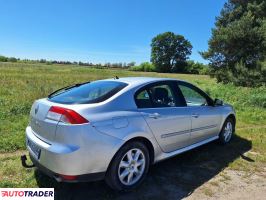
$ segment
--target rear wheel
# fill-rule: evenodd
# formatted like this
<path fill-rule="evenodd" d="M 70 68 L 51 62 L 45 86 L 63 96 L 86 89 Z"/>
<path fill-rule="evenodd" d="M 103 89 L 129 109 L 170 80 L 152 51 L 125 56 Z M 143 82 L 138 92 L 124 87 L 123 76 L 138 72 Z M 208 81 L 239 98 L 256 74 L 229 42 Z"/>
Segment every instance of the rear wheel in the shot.
<path fill-rule="evenodd" d="M 112 188 L 116 190 L 129 190 L 134 188 L 138 186 L 144 179 L 148 171 L 150 163 L 149 152 L 146 146 L 142 143 L 137 141 L 133 141 L 123 146 L 117 153 L 111 163 L 106 175 L 106 183 Z"/>
<path fill-rule="evenodd" d="M 231 118 L 227 118 L 219 135 L 219 139 L 222 144 L 224 144 L 229 143 L 231 139 L 235 129 L 235 124 L 233 119 Z"/>

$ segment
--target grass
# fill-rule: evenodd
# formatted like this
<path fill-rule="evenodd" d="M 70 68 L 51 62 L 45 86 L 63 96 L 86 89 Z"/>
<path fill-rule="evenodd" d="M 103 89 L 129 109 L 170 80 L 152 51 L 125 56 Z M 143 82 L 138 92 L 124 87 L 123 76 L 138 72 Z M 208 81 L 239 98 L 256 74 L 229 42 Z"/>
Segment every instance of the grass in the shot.
<path fill-rule="evenodd" d="M 8 153 L 4 154 L 0 154 L 0 164 L 1 162 L 0 169 L 0 187 L 28 187 L 32 187 L 37 185 L 35 177 L 33 172 L 29 169 L 25 169 L 21 166 L 19 156 L 27 152 L 23 151 L 17 151 L 16 153 L 12 153 L 12 154 Z"/>
<path fill-rule="evenodd" d="M 214 193 L 210 188 L 205 187 L 204 189 L 203 187 L 203 193 L 207 196 L 211 197 L 215 194 Z"/>
<path fill-rule="evenodd" d="M 227 147 L 233 152 L 243 148 L 243 140 L 251 143 L 251 153 L 237 157 L 225 165 L 232 169 L 245 171 L 252 170 L 259 171 L 266 163 L 266 87 L 252 88 L 236 87 L 230 84 L 217 84 L 215 80 L 203 75 L 169 74 L 165 74 L 150 72 L 138 72 L 116 69 L 99 69 L 87 67 L 37 64 L 9 63 L 0 63 L 0 161 L 0 187 L 32 187 L 37 186 L 34 173 L 30 170 L 26 170 L 20 167 L 20 163 L 19 156 L 25 148 L 24 139 L 24 132 L 28 122 L 29 111 L 34 100 L 45 97 L 53 91 L 61 87 L 75 83 L 89 81 L 117 76 L 121 77 L 128 76 L 141 76 L 168 77 L 186 80 L 195 84 L 206 91 L 214 98 L 219 98 L 233 105 L 236 110 L 237 116 L 237 134 L 242 140 L 235 140 L 232 145 Z M 192 157 L 193 162 L 207 161 L 214 155 L 213 152 L 204 152 L 200 151 L 197 155 Z M 219 147 L 210 147 L 219 152 L 224 151 Z M 247 161 L 247 157 L 253 162 Z M 224 155 L 220 154 L 222 159 Z"/>

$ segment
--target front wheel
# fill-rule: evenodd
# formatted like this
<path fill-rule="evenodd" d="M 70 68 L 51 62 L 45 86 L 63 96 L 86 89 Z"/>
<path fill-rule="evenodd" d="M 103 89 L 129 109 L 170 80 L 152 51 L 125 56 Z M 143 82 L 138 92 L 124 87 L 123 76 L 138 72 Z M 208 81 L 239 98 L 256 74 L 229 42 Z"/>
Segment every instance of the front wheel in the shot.
<path fill-rule="evenodd" d="M 149 152 L 147 148 L 143 143 L 136 141 L 127 144 L 122 147 L 117 153 L 111 163 L 106 175 L 106 183 L 112 188 L 116 190 L 129 190 L 134 188 L 138 186 L 142 182 L 146 175 L 148 171 L 150 163 Z"/>
<path fill-rule="evenodd" d="M 226 143 L 230 142 L 231 139 L 235 129 L 235 124 L 233 119 L 231 118 L 227 118 L 225 122 L 221 131 L 219 135 L 219 139 L 222 144 L 226 144 Z"/>

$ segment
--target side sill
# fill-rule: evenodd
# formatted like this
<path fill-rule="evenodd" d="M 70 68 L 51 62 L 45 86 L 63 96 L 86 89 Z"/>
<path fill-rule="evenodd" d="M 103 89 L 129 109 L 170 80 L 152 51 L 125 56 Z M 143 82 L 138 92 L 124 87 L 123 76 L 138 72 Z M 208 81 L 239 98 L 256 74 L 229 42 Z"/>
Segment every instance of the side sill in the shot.
<path fill-rule="evenodd" d="M 156 163 L 169 158 L 177 155 L 190 150 L 200 146 L 206 144 L 219 138 L 218 136 L 213 136 L 215 137 L 212 137 L 208 139 L 191 145 L 183 148 L 179 149 L 176 150 L 168 153 L 163 153 L 157 157 L 154 163 Z"/>

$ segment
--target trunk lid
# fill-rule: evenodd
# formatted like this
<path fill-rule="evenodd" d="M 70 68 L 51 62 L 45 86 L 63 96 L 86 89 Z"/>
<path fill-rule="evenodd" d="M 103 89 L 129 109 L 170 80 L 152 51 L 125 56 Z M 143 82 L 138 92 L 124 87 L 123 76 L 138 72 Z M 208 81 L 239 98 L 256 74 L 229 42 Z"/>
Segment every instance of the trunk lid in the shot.
<path fill-rule="evenodd" d="M 30 113 L 30 125 L 35 135 L 41 139 L 49 143 L 49 141 L 53 140 L 55 138 L 56 130 L 58 122 L 52 120 L 46 119 L 47 114 L 53 103 L 45 99 L 42 99 L 35 101 L 34 104 L 33 103 Z"/>

